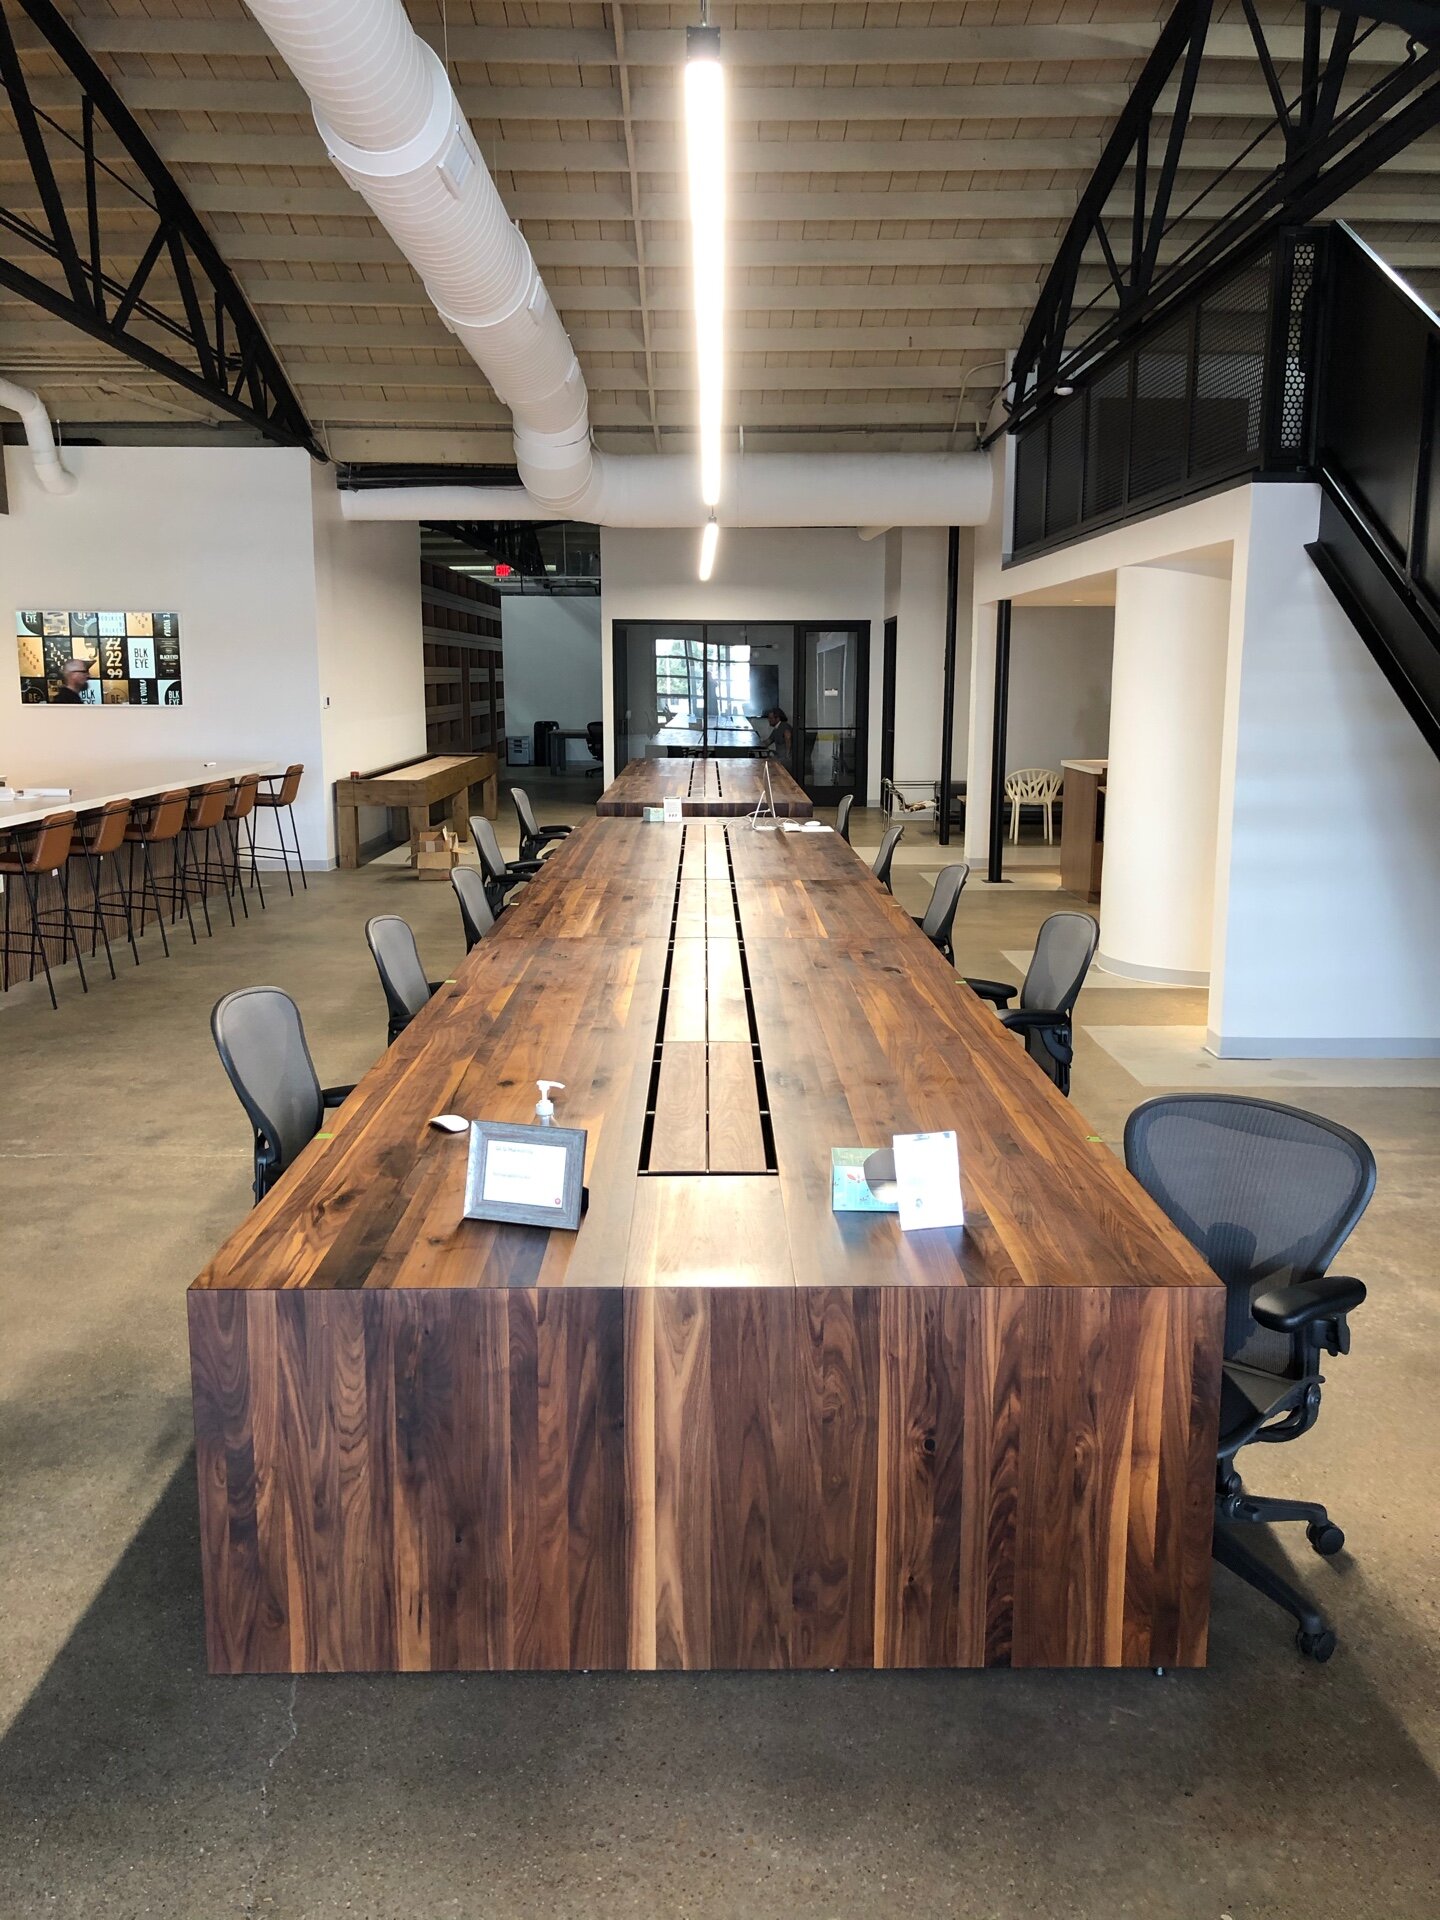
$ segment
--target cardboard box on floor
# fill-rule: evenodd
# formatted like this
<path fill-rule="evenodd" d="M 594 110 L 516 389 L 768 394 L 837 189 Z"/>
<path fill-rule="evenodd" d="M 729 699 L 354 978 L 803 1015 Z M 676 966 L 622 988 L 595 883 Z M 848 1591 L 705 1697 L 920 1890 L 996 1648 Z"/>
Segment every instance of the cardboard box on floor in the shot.
<path fill-rule="evenodd" d="M 423 831 L 418 836 L 412 856 L 412 869 L 418 878 L 443 879 L 461 862 L 457 837 L 451 829 L 441 827 Z"/>

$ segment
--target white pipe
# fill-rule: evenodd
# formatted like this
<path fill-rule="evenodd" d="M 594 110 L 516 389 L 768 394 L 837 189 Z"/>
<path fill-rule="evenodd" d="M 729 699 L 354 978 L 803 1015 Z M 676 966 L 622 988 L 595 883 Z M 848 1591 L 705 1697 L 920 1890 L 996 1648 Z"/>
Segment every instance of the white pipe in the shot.
<path fill-rule="evenodd" d="M 47 411 L 38 394 L 0 376 L 0 405 L 17 413 L 21 419 L 39 483 L 48 492 L 61 496 L 75 490 L 77 478 L 62 464 Z"/>
<path fill-rule="evenodd" d="M 980 525 L 989 515 L 992 470 L 987 456 L 928 454 L 746 454 L 729 458 L 717 516 L 722 525 L 740 528 L 831 526 L 873 527 L 876 498 L 882 498 L 894 526 Z M 603 527 L 702 528 L 711 513 L 701 500 L 697 462 L 687 455 L 612 455 L 596 452 L 582 516 Z M 555 506 L 526 489 L 440 485 L 341 491 L 343 516 L 358 521 L 481 520 L 554 520 Z"/>
<path fill-rule="evenodd" d="M 413 32 L 400 0 L 246 0 L 253 13 L 310 96 L 318 128 L 341 175 L 359 192 L 423 280 L 436 309 L 512 412 L 516 462 L 523 489 L 404 490 L 405 509 L 376 492 L 341 496 L 351 518 L 498 517 L 525 519 L 585 518 L 603 526 L 703 526 L 696 461 L 672 455 L 603 456 L 590 446 L 588 396 L 571 341 L 550 300 L 524 238 L 509 218 L 437 55 Z M 768 454 L 726 463 L 729 475 L 719 508 L 721 522 L 738 526 L 873 525 L 881 512 L 895 525 L 977 524 L 988 516 L 991 466 L 981 454 L 822 456 Z M 422 497 L 454 500 L 448 515 Z"/>

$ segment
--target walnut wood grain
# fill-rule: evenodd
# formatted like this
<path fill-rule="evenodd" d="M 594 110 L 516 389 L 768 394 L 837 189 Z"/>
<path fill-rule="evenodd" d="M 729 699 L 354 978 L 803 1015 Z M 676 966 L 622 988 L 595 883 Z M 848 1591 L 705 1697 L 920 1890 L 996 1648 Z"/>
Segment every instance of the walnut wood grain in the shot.
<path fill-rule="evenodd" d="M 764 793 L 765 772 L 768 766 L 775 814 L 784 818 L 809 819 L 814 805 L 790 773 L 776 762 L 757 758 L 727 757 L 716 759 L 688 758 L 643 758 L 630 761 L 596 802 L 595 813 L 602 818 L 641 818 L 646 807 L 661 806 L 666 798 L 680 798 L 686 818 L 730 818 L 751 814 Z"/>
<path fill-rule="evenodd" d="M 411 1669 L 1195 1665 L 1204 1660 L 1223 1289 L 1089 1129 L 836 836 L 767 834 L 715 820 L 662 829 L 616 819 L 589 824 L 570 839 L 194 1283 L 190 1312 L 208 1655 L 215 1673 Z M 540 1072 L 565 1081 L 561 1120 L 588 1128 L 589 1210 L 577 1235 L 462 1221 L 465 1144 L 425 1124 L 440 1110 L 525 1120 Z M 967 1227 L 905 1236 L 893 1217 L 831 1213 L 830 1147 L 881 1144 L 895 1131 L 950 1127 L 958 1133 Z M 779 1169 L 766 1172 L 752 1018 Z"/>

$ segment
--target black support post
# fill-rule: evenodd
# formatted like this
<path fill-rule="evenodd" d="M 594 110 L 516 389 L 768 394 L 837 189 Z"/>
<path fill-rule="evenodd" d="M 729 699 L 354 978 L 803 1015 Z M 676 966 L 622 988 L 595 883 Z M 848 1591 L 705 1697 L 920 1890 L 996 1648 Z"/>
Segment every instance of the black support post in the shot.
<path fill-rule="evenodd" d="M 1008 599 L 997 602 L 994 672 L 992 751 L 987 880 L 992 883 L 1000 882 L 1003 878 L 1005 759 L 1006 758 L 1011 635 L 1011 603 Z"/>
<path fill-rule="evenodd" d="M 960 529 L 953 525 L 948 532 L 948 558 L 942 700 L 942 732 L 940 762 L 940 788 L 936 818 L 938 844 L 950 844 L 957 637 L 957 627 L 960 549 Z"/>

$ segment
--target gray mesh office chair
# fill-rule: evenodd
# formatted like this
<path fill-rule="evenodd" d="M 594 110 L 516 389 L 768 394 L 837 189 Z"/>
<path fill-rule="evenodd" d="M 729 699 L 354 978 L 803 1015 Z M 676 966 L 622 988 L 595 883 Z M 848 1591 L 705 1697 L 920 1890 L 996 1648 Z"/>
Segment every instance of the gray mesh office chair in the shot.
<path fill-rule="evenodd" d="M 505 908 L 507 894 L 539 872 L 542 863 L 538 860 L 521 860 L 507 862 L 501 850 L 493 823 L 481 815 L 470 816 L 470 825 L 479 857 L 485 884 L 485 892 L 493 915 L 498 918 Z"/>
<path fill-rule="evenodd" d="M 1363 1283 L 1326 1272 L 1365 1210 L 1377 1182 L 1374 1156 L 1363 1138 L 1328 1120 L 1264 1099 L 1216 1094 L 1181 1094 L 1150 1099 L 1131 1114 L 1124 1133 L 1125 1159 L 1130 1171 L 1226 1284 L 1226 1320 L 1217 1466 L 1215 1558 L 1295 1617 L 1300 1652 L 1323 1662 L 1334 1652 L 1336 1636 L 1314 1604 L 1230 1531 L 1237 1524 L 1303 1519 L 1311 1548 L 1326 1558 L 1341 1550 L 1345 1536 L 1320 1504 L 1247 1495 L 1233 1461 L 1250 1442 L 1288 1442 L 1311 1429 L 1319 1415 L 1322 1353 L 1338 1356 L 1349 1350 L 1347 1313 L 1367 1297 Z"/>
<path fill-rule="evenodd" d="M 842 797 L 838 804 L 835 825 L 835 830 L 846 843 L 850 844 L 850 817 L 854 800 L 853 794 L 847 794 Z"/>
<path fill-rule="evenodd" d="M 254 1129 L 254 1192 L 257 1205 L 320 1129 L 325 1109 L 339 1106 L 354 1087 L 321 1088 L 296 1005 L 280 988 L 261 986 L 235 991 L 221 998 L 212 1009 L 211 1026 L 219 1057 Z"/>
<path fill-rule="evenodd" d="M 540 826 L 528 795 L 523 789 L 515 788 L 510 792 L 520 828 L 519 852 L 522 860 L 537 860 L 541 858 L 546 847 L 572 833 L 574 829 L 569 825 Z"/>
<path fill-rule="evenodd" d="M 1051 915 L 1042 925 L 1027 974 L 1019 992 L 1019 1009 L 1000 1012 L 1003 1025 L 1023 1036 L 1027 1052 L 1068 1098 L 1073 1051 L 1072 1012 L 1098 944 L 1099 926 L 1091 916 L 1071 911 Z M 1007 983 L 971 978 L 966 982 L 983 998 L 1003 1010 L 1018 991 Z"/>
<path fill-rule="evenodd" d="M 885 830 L 872 869 L 876 878 L 892 893 L 891 870 L 895 851 L 904 832 L 904 826 L 891 826 Z"/>
<path fill-rule="evenodd" d="M 467 951 L 471 951 L 494 926 L 495 922 L 485 891 L 484 878 L 479 870 L 467 866 L 452 869 L 451 882 L 459 903 Z"/>
<path fill-rule="evenodd" d="M 393 1043 L 428 1002 L 439 983 L 427 979 L 412 929 L 404 919 L 394 915 L 381 915 L 368 919 L 365 929 L 366 940 L 375 961 L 386 1000 L 388 1015 L 387 1043 Z"/>
<path fill-rule="evenodd" d="M 916 923 L 927 938 L 953 965 L 952 929 L 959 900 L 968 879 L 970 868 L 965 862 L 946 866 L 937 877 L 925 915 L 916 917 Z"/>

